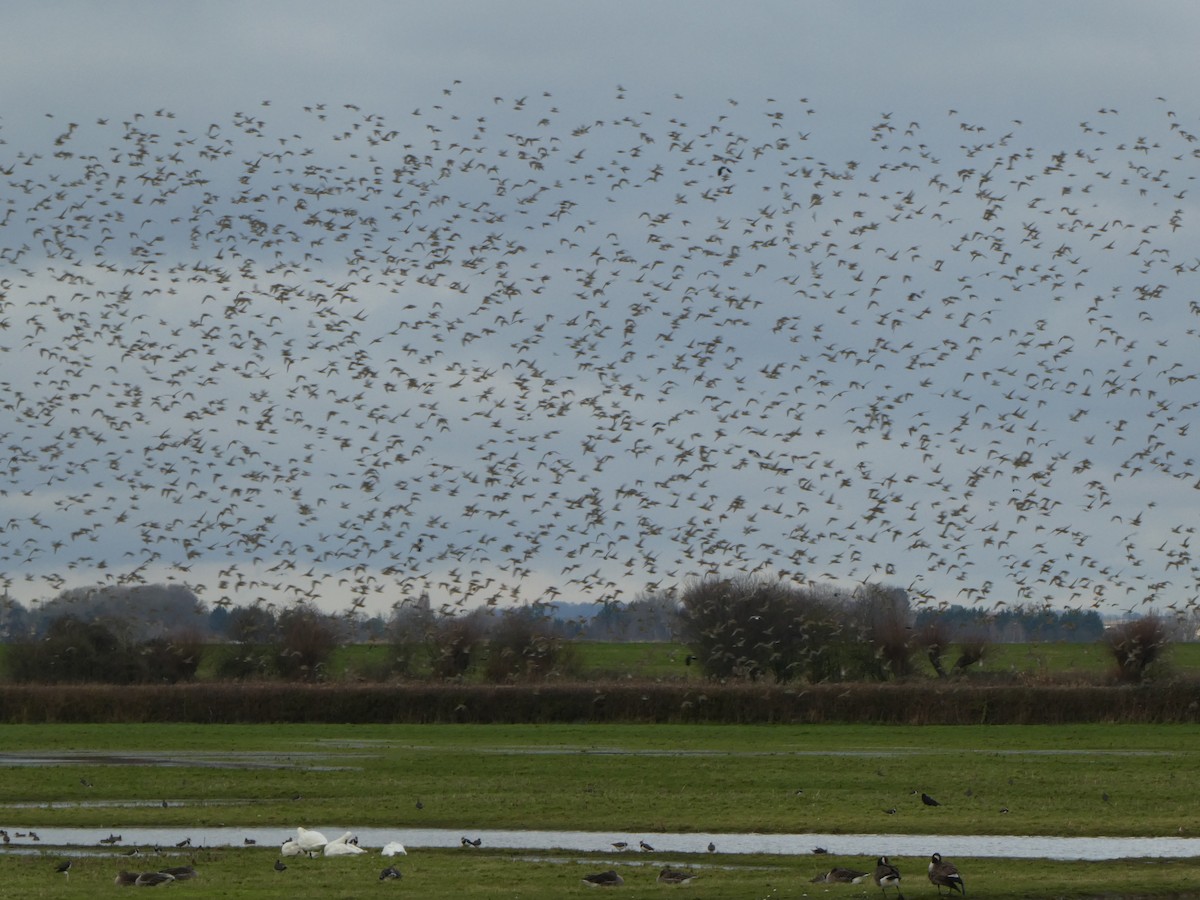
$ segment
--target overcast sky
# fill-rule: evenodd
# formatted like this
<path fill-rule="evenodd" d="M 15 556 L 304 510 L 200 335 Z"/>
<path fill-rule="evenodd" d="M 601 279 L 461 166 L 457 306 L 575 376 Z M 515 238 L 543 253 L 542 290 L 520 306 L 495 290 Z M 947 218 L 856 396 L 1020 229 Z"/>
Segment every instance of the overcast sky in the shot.
<path fill-rule="evenodd" d="M 357 600 L 374 612 L 427 589 L 439 603 L 625 599 L 710 574 L 762 573 L 818 582 L 900 584 L 931 602 L 1093 604 L 1107 612 L 1194 604 L 1199 572 L 1189 553 L 1200 472 L 1191 450 L 1197 391 L 1195 204 L 1199 12 L 1192 3 L 419 3 L 116 3 L 12 4 L 0 35 L 0 160 L 6 185 L 0 209 L 2 442 L 10 459 L 0 474 L 0 577 L 23 602 L 103 582 L 184 581 L 208 602 L 313 599 L 334 610 Z"/>

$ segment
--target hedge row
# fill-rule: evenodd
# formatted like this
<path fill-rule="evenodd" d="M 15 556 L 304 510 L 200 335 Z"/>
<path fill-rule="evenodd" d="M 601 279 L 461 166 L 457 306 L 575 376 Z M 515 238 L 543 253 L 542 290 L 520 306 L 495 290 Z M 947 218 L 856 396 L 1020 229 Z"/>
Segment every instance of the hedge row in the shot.
<path fill-rule="evenodd" d="M 1200 682 L 1177 682 L 1144 686 L 1058 686 L 886 684 L 825 684 L 801 688 L 747 684 L 682 685 L 651 683 L 504 685 L 411 684 L 393 685 L 325 685 L 268 683 L 155 685 L 0 685 L 0 722 L 12 724 L 183 722 L 210 723 L 577 723 L 588 722 L 754 724 L 767 723 L 959 724 L 1190 723 L 1200 721 Z"/>

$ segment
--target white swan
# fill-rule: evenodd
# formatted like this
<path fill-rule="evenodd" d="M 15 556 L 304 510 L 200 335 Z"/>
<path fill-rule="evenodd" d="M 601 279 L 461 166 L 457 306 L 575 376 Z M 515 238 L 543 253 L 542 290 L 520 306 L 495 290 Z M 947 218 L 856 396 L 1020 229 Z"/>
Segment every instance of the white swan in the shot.
<path fill-rule="evenodd" d="M 407 855 L 407 852 L 403 844 L 398 841 L 391 841 L 382 848 L 381 855 L 387 857 L 402 855 Z"/>
<path fill-rule="evenodd" d="M 305 853 L 296 839 L 290 837 L 285 840 L 281 846 L 281 855 L 289 857 L 304 855 Z"/>
<path fill-rule="evenodd" d="M 302 852 L 307 853 L 319 852 L 328 843 L 326 837 L 319 832 L 309 830 L 301 826 L 297 828 L 297 841 Z"/>
<path fill-rule="evenodd" d="M 324 849 L 324 854 L 328 856 L 353 855 L 365 853 L 365 850 L 349 842 L 354 836 L 352 832 L 348 831 L 336 839 L 325 844 Z"/>

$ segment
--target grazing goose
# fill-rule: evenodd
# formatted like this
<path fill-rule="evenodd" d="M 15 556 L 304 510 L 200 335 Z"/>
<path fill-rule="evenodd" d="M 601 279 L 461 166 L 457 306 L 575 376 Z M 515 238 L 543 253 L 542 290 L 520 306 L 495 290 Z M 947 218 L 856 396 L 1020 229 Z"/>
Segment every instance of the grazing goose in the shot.
<path fill-rule="evenodd" d="M 873 881 L 879 886 L 886 898 L 886 888 L 891 887 L 895 888 L 898 900 L 903 900 L 903 896 L 900 890 L 901 875 L 898 869 L 889 862 L 887 856 L 880 856 L 873 874 Z"/>
<path fill-rule="evenodd" d="M 612 887 L 622 885 L 624 882 L 623 878 L 614 870 L 611 870 L 586 876 L 582 879 L 583 883 L 591 887 Z"/>
<path fill-rule="evenodd" d="M 928 866 L 928 875 L 930 882 L 936 886 L 940 897 L 943 886 L 949 888 L 951 894 L 957 891 L 965 896 L 965 885 L 962 877 L 958 869 L 954 864 L 944 861 L 940 853 L 933 853 Z"/>
<path fill-rule="evenodd" d="M 833 884 L 846 883 L 859 884 L 867 877 L 868 873 L 842 867 L 833 867 L 827 872 L 821 873 L 812 879 L 810 883 L 822 883 Z"/>
<path fill-rule="evenodd" d="M 680 885 L 689 883 L 695 877 L 694 873 L 678 870 L 674 870 L 668 867 L 664 867 L 660 872 L 656 880 L 660 883 Z"/>
<path fill-rule="evenodd" d="M 397 841 L 391 841 L 384 845 L 381 851 L 381 855 L 385 857 L 408 855 L 403 843 Z"/>

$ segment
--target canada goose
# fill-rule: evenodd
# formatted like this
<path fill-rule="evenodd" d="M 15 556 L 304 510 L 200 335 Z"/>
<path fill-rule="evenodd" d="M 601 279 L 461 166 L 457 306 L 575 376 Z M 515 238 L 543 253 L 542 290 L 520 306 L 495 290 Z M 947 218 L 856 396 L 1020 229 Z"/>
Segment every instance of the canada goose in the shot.
<path fill-rule="evenodd" d="M 586 876 L 582 879 L 583 883 L 592 887 L 609 887 L 622 885 L 624 882 L 623 878 L 614 870 L 611 869 L 604 872 L 594 874 Z"/>
<path fill-rule="evenodd" d="M 389 866 L 381 871 L 379 878 L 380 881 L 401 879 L 403 877 L 401 872 L 394 866 Z"/>
<path fill-rule="evenodd" d="M 900 890 L 901 875 L 898 869 L 889 862 L 885 855 L 878 858 L 877 865 L 873 874 L 873 880 L 881 889 L 885 896 L 887 887 L 895 887 L 899 900 L 903 900 L 903 896 Z"/>
<path fill-rule="evenodd" d="M 825 883 L 829 884 L 848 883 L 859 884 L 867 877 L 868 873 L 842 867 L 833 867 L 827 872 L 821 873 L 812 879 L 810 883 Z"/>
<path fill-rule="evenodd" d="M 928 866 L 928 875 L 930 882 L 936 886 L 940 896 L 942 887 L 948 887 L 951 893 L 957 890 L 965 896 L 965 885 L 962 877 L 958 869 L 954 864 L 944 861 L 940 853 L 933 853 Z"/>
<path fill-rule="evenodd" d="M 695 877 L 694 873 L 664 867 L 660 872 L 656 880 L 659 883 L 680 885 L 689 883 Z"/>

